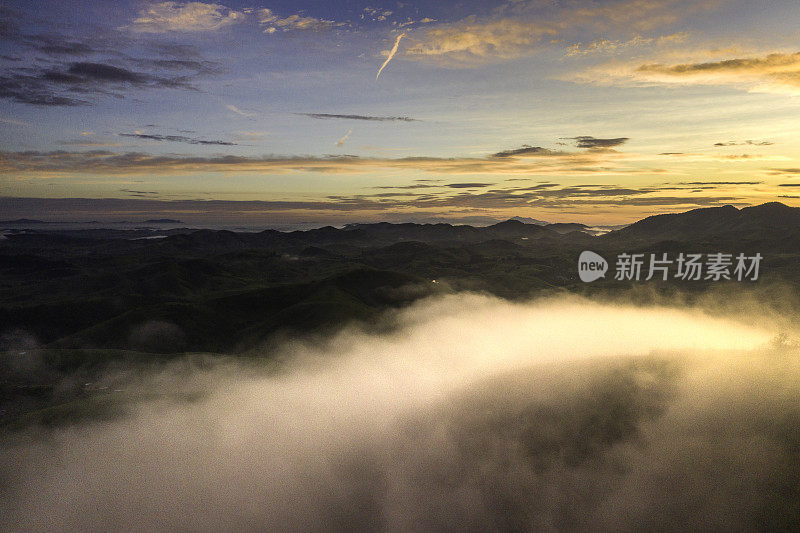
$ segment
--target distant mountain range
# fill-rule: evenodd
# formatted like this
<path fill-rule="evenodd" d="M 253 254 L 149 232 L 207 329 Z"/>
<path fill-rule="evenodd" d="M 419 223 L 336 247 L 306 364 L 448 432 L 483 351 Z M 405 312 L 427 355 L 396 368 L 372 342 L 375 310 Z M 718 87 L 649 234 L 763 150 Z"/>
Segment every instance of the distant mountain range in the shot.
<path fill-rule="evenodd" d="M 287 231 L 268 230 L 258 233 L 238 233 L 225 230 L 197 230 L 189 228 L 162 230 L 103 228 L 101 223 L 93 224 L 94 229 L 50 229 L 50 223 L 38 220 L 20 219 L 0 223 L 16 226 L 31 226 L 34 233 L 51 233 L 78 238 L 107 239 L 141 238 L 150 234 L 167 236 L 166 242 L 178 245 L 206 241 L 210 244 L 223 245 L 226 241 L 235 248 L 237 242 L 244 246 L 263 244 L 308 245 L 347 243 L 360 246 L 412 241 L 431 243 L 473 243 L 491 240 L 507 240 L 512 242 L 541 240 L 562 242 L 566 239 L 584 243 L 589 236 L 600 233 L 594 228 L 581 223 L 530 223 L 514 218 L 488 226 L 455 225 L 446 223 L 354 223 L 341 228 L 329 226 L 308 230 Z M 696 209 L 681 213 L 654 215 L 598 236 L 599 241 L 603 243 L 677 241 L 704 241 L 716 239 L 728 240 L 732 239 L 757 240 L 785 238 L 800 230 L 800 209 L 777 202 L 739 209 L 731 205 Z M 182 223 L 174 219 L 149 219 L 139 223 L 166 224 Z"/>
<path fill-rule="evenodd" d="M 0 221 L 0 224 L 8 224 L 17 225 L 32 224 L 30 225 L 46 224 L 47 222 L 41 220 L 33 219 L 20 218 L 20 219 Z"/>

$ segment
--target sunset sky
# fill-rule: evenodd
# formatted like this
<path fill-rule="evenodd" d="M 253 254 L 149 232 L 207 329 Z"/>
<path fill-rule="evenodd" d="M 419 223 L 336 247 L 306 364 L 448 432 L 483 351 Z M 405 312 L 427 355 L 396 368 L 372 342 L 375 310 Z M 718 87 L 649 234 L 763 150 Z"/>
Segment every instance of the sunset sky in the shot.
<path fill-rule="evenodd" d="M 0 3 L 0 219 L 24 217 L 51 220 L 110 220 L 160 217 L 265 224 L 430 221 L 485 223 L 514 216 L 598 224 L 626 223 L 651 214 L 727 204 L 746 206 L 775 200 L 800 207 L 800 4 L 795 0 L 740 1 L 626 0 L 566 1 L 385 1 L 155 2 L 123 1 L 11 1 Z"/>

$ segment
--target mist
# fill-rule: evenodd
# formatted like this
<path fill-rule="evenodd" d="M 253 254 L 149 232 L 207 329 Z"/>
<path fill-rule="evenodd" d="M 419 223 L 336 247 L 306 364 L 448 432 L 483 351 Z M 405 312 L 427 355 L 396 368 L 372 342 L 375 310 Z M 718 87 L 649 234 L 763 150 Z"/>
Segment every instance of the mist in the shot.
<path fill-rule="evenodd" d="M 382 330 L 351 327 L 326 340 L 288 341 L 270 349 L 277 364 L 267 371 L 229 358 L 198 366 L 179 362 L 129 381 L 129 412 L 117 418 L 6 436 L 0 452 L 0 529 L 11 531 L 91 531 L 120 530 L 272 531 L 585 530 L 603 531 L 696 529 L 715 530 L 787 529 L 800 524 L 800 360 L 796 343 L 785 335 L 786 323 L 758 317 L 743 322 L 746 310 L 730 318 L 690 308 L 624 305 L 565 296 L 519 303 L 473 294 L 455 294 L 428 299 L 386 316 Z M 146 394 L 153 390 L 192 392 L 181 397 Z"/>

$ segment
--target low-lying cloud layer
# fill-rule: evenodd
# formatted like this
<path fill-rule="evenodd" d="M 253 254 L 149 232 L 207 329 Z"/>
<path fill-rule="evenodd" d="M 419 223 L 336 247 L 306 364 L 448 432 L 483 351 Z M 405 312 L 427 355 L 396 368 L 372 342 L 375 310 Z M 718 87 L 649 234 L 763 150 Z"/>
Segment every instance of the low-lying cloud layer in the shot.
<path fill-rule="evenodd" d="M 444 157 L 414 156 L 398 158 L 364 157 L 353 155 L 332 156 L 290 155 L 265 155 L 260 157 L 231 155 L 212 156 L 176 155 L 162 155 L 138 152 L 118 153 L 106 150 L 97 150 L 80 152 L 50 151 L 0 152 L 0 173 L 54 171 L 58 172 L 119 173 L 150 173 L 171 174 L 189 172 L 206 172 L 251 171 L 280 173 L 293 171 L 333 173 L 346 172 L 353 173 L 387 169 L 410 170 L 454 174 L 499 173 L 515 174 L 542 173 L 576 174 L 603 173 L 607 174 L 656 173 L 664 171 L 657 169 L 645 169 L 626 166 L 626 155 L 610 150 L 567 152 L 523 145 L 522 148 L 499 152 L 483 157 Z"/>
<path fill-rule="evenodd" d="M 437 185 L 424 185 L 379 187 L 379 191 L 390 190 L 394 191 L 355 195 L 330 195 L 319 199 L 234 201 L 206 199 L 173 199 L 165 192 L 162 198 L 144 201 L 119 198 L 38 198 L 0 197 L 0 208 L 11 218 L 35 217 L 50 220 L 70 220 L 115 219 L 121 213 L 131 216 L 165 217 L 208 222 L 222 220 L 251 219 L 255 221 L 260 217 L 276 213 L 284 217 L 292 215 L 307 220 L 336 212 L 350 217 L 340 223 L 350 222 L 364 212 L 378 213 L 382 220 L 393 215 L 394 210 L 404 209 L 402 216 L 407 217 L 416 214 L 407 210 L 440 210 L 436 214 L 452 216 L 451 208 L 506 209 L 533 207 L 552 209 L 563 209 L 578 206 L 691 206 L 751 205 L 739 196 L 700 194 L 704 191 L 726 185 L 684 185 L 662 188 L 669 196 L 652 187 L 632 188 L 593 185 L 577 186 L 560 186 L 489 189 L 493 184 L 476 182 Z M 681 191 L 681 195 L 672 195 L 675 190 Z"/>
<path fill-rule="evenodd" d="M 673 529 L 730 530 L 784 529 L 796 520 L 800 413 L 796 383 L 800 369 L 796 348 L 769 344 L 774 331 L 711 317 L 693 311 L 600 304 L 578 299 L 516 304 L 476 295 L 453 295 L 415 305 L 390 320 L 394 328 L 382 334 L 351 329 L 321 344 L 291 343 L 278 350 L 284 362 L 281 372 L 265 376 L 224 364 L 213 370 L 156 374 L 143 380 L 150 387 L 171 391 L 193 382 L 206 396 L 192 403 L 162 401 L 142 403 L 123 419 L 54 431 L 44 440 L 6 441 L 1 453 L 3 525 L 10 530 L 62 529 L 66 531 L 180 529 L 217 531 L 444 530 L 588 530 Z"/>

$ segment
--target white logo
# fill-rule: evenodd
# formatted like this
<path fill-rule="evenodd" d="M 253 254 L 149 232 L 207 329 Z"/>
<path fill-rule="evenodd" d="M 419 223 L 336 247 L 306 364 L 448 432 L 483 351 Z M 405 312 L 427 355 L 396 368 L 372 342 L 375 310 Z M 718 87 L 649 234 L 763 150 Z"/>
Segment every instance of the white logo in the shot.
<path fill-rule="evenodd" d="M 580 279 L 584 282 L 592 282 L 600 278 L 604 277 L 609 268 L 608 263 L 603 257 L 592 251 L 583 251 L 579 257 L 579 273 Z"/>
<path fill-rule="evenodd" d="M 649 281 L 655 278 L 664 281 L 671 279 L 678 279 L 686 281 L 758 281 L 760 273 L 760 265 L 763 257 L 759 252 L 753 255 L 726 253 L 681 253 L 672 259 L 668 253 L 632 253 L 621 253 L 616 255 L 616 265 L 614 279 L 618 281 Z M 604 277 L 610 266 L 603 257 L 591 251 L 583 251 L 579 257 L 579 277 L 584 282 L 591 282 Z"/>

